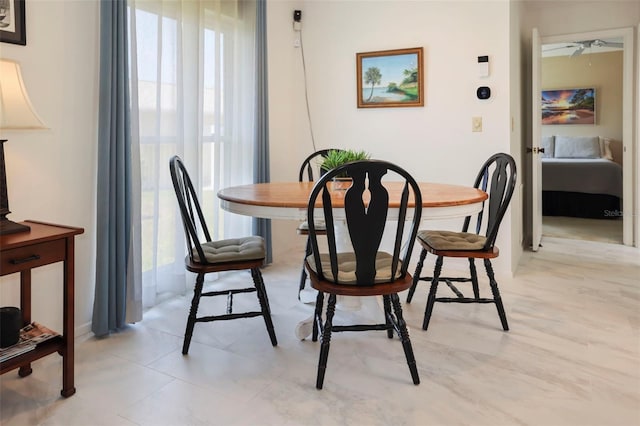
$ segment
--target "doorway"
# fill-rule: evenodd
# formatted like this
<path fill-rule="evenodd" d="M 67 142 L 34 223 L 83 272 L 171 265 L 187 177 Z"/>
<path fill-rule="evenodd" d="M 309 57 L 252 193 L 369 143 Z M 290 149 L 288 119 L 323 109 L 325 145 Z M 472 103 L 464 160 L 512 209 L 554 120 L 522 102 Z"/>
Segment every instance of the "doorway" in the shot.
<path fill-rule="evenodd" d="M 622 115 L 623 51 L 624 45 L 622 37 L 613 37 L 604 39 L 568 40 L 541 45 L 541 88 L 543 92 L 543 117 L 541 133 L 547 151 L 542 157 L 542 236 L 595 241 L 617 244 L 623 244 L 623 221 L 621 216 L 622 178 L 623 163 L 622 154 Z M 593 172 L 589 168 L 590 159 L 554 158 L 554 137 L 565 142 L 580 138 L 592 138 L 596 143 L 600 142 L 603 158 L 593 159 Z M 609 198 L 593 194 L 589 179 L 603 179 L 609 175 L 596 176 L 601 160 L 607 160 L 618 178 L 605 188 L 598 188 L 608 191 Z M 581 90 L 588 91 L 591 109 L 556 109 L 554 105 L 566 102 L 569 93 L 573 96 Z M 585 180 L 577 180 L 575 186 L 551 181 L 582 165 L 572 163 L 583 163 Z M 580 194 L 552 191 L 560 188 L 574 191 Z M 607 144 L 607 153 L 603 152 L 605 139 Z"/>
<path fill-rule="evenodd" d="M 584 238 L 599 238 L 597 234 L 610 233 L 615 242 L 633 246 L 633 196 L 634 192 L 633 175 L 633 155 L 634 151 L 633 132 L 633 40 L 633 28 L 620 29 L 541 37 L 537 39 L 537 30 L 534 30 L 534 40 L 539 40 L 538 48 L 534 42 L 534 66 L 532 87 L 535 94 L 542 88 L 542 46 L 567 49 L 574 58 L 586 54 L 595 57 L 594 50 L 609 46 L 609 50 L 622 49 L 620 78 L 621 104 L 618 116 L 618 124 L 611 124 L 611 120 L 607 120 L 604 124 L 596 119 L 595 123 L 591 127 L 577 126 L 563 126 L 562 132 L 582 127 L 581 131 L 568 131 L 579 135 L 591 132 L 596 136 L 607 136 L 607 132 L 614 132 L 616 126 L 620 142 L 619 160 L 623 167 L 623 183 L 621 209 L 610 214 L 617 214 L 619 218 L 607 223 L 599 223 L 607 226 L 596 226 L 597 222 L 577 220 L 565 220 L 565 225 L 570 225 L 579 231 L 567 229 L 565 234 L 569 235 L 573 232 L 576 236 L 580 235 Z M 533 136 L 532 145 L 534 153 L 540 145 L 543 132 L 540 115 L 536 115 L 535 103 L 539 101 L 540 97 L 534 96 Z M 534 240 L 533 249 L 537 251 L 536 238 L 536 217 L 539 224 L 538 228 L 542 228 L 542 208 L 534 203 L 532 214 L 534 226 L 533 230 Z M 542 193 L 542 172 L 532 179 L 533 197 Z M 532 168 L 540 170 L 541 159 L 534 155 Z M 556 235 L 558 227 L 564 228 L 562 221 L 552 220 Z M 583 231 L 593 227 L 594 237 L 589 237 Z M 547 230 L 540 233 L 549 235 L 552 231 Z M 536 66 L 536 56 L 539 62 Z M 538 107 L 537 114 L 541 113 Z"/>

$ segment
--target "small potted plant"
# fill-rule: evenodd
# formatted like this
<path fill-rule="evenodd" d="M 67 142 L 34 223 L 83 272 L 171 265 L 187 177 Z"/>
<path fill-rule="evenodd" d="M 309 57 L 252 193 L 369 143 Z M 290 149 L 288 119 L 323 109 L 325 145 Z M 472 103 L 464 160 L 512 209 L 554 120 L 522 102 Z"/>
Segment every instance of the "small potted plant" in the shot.
<path fill-rule="evenodd" d="M 354 161 L 361 160 L 365 160 L 370 158 L 370 154 L 363 150 L 331 150 L 324 156 L 320 167 L 323 173 L 333 169 L 343 164 Z M 345 175 L 340 175 L 336 177 L 349 177 Z"/>
<path fill-rule="evenodd" d="M 361 160 L 365 160 L 370 158 L 370 154 L 363 150 L 331 150 L 324 156 L 320 167 L 322 175 L 323 174 L 337 167 L 349 162 Z M 333 189 L 344 190 L 351 186 L 352 179 L 346 173 L 342 173 L 333 177 Z"/>

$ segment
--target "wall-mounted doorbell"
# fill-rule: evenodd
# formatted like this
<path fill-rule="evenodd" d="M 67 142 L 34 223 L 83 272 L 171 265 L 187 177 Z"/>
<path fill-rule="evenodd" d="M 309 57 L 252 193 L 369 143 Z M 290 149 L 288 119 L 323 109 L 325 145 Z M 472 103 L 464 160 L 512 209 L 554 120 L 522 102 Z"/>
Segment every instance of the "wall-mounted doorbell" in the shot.
<path fill-rule="evenodd" d="M 486 56 L 478 56 L 477 59 L 478 67 L 478 71 L 479 77 L 488 77 L 489 75 L 489 57 L 485 55 Z"/>

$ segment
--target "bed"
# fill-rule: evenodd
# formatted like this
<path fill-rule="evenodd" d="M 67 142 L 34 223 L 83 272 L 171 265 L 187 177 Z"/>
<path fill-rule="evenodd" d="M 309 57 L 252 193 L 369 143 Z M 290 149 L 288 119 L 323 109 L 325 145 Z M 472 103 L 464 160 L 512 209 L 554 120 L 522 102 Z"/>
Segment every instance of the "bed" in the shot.
<path fill-rule="evenodd" d="M 621 215 L 622 183 L 622 166 L 614 161 L 609 144 L 610 140 L 597 137 L 550 136 L 543 138 L 541 146 L 545 148 L 542 160 L 542 208 L 544 216 L 562 216 L 592 218 L 615 219 Z"/>

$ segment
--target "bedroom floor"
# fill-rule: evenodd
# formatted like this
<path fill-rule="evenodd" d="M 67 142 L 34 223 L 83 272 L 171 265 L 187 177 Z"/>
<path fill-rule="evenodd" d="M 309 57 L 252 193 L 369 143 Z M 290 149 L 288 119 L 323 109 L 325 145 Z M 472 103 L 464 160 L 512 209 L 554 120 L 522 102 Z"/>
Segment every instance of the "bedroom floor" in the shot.
<path fill-rule="evenodd" d="M 543 228 L 543 236 L 548 237 L 552 237 L 603 242 L 617 244 L 622 244 L 623 238 L 623 221 L 614 219 L 610 220 L 581 218 L 557 216 L 543 216 L 542 220 Z"/>

